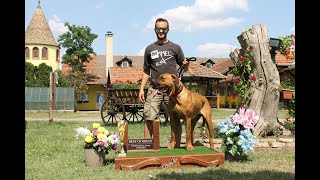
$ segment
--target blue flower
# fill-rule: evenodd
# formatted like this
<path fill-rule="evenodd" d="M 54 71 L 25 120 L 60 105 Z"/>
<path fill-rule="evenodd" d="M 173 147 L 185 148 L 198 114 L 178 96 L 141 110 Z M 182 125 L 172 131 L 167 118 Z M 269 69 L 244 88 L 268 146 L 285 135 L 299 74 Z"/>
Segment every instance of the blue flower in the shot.
<path fill-rule="evenodd" d="M 229 118 L 226 118 L 225 122 L 218 122 L 217 125 L 218 129 L 219 127 L 219 132 L 224 142 L 221 147 L 223 152 L 229 152 L 232 154 L 238 154 L 245 153 L 245 154 L 250 151 L 251 151 L 255 150 L 253 149 L 256 144 L 256 142 L 252 133 L 250 129 L 245 128 L 241 123 L 234 122 L 233 119 L 228 117 Z"/>

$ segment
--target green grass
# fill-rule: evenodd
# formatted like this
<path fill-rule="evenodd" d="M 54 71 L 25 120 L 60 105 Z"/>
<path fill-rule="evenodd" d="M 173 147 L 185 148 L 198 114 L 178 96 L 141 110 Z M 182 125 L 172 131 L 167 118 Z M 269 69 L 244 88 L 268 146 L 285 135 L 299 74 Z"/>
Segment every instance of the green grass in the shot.
<path fill-rule="evenodd" d="M 218 167 L 203 167 L 175 169 L 157 170 L 121 171 L 116 171 L 114 164 L 111 160 L 104 167 L 86 167 L 84 161 L 83 140 L 75 137 L 76 133 L 75 129 L 79 127 L 91 127 L 92 122 L 80 121 L 54 121 L 50 123 L 47 121 L 27 121 L 25 137 L 25 179 L 29 180 L 34 179 L 44 179 L 48 180 L 55 179 L 75 179 L 79 180 L 108 179 L 121 180 L 125 179 L 136 180 L 159 179 L 214 179 L 226 179 L 230 180 L 234 179 L 241 180 L 270 179 L 284 180 L 295 179 L 295 152 L 293 148 L 287 149 L 261 149 L 263 150 L 256 149 L 254 153 L 249 154 L 248 161 L 242 162 L 235 162 L 225 161 L 224 166 Z M 141 123 L 129 124 L 129 138 L 143 138 L 143 126 Z M 160 126 L 160 144 L 168 140 L 170 131 L 169 126 Z M 103 126 L 110 131 L 117 131 L 116 126 Z M 112 152 L 108 157 L 112 159 Z"/>
<path fill-rule="evenodd" d="M 82 118 L 89 117 L 87 118 L 93 117 L 100 118 L 100 112 L 98 111 L 79 111 L 75 112 L 65 111 L 53 111 L 53 117 L 56 118 L 72 119 L 73 118 Z M 220 108 L 219 110 L 216 108 L 212 108 L 212 116 L 213 120 L 218 119 L 224 119 L 229 116 L 234 114 L 236 110 L 237 109 L 230 109 Z M 47 110 L 46 112 L 40 111 L 28 111 L 26 112 L 25 113 L 25 117 L 28 118 L 49 118 L 49 114 Z M 278 110 L 278 112 L 277 114 L 279 118 L 285 118 L 288 114 L 288 110 Z"/>
<path fill-rule="evenodd" d="M 214 154 L 219 152 L 212 150 L 204 146 L 194 146 L 194 151 L 186 151 L 185 147 L 179 147 L 172 150 L 169 150 L 165 147 L 160 148 L 160 151 L 158 152 L 154 152 L 136 153 L 127 153 L 127 157 L 145 156 L 162 156 L 175 155 L 179 155 L 183 154 L 187 155 L 198 154 Z"/>

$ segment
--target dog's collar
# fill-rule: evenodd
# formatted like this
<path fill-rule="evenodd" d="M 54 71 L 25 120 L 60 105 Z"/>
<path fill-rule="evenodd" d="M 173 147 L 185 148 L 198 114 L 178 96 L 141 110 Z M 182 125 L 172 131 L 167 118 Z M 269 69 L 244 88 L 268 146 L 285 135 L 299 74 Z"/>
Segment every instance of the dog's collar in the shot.
<path fill-rule="evenodd" d="M 176 91 L 172 94 L 176 96 L 179 94 L 180 94 L 180 93 L 183 89 L 183 85 L 181 81 L 179 81 L 179 87 L 180 88 L 176 89 Z"/>

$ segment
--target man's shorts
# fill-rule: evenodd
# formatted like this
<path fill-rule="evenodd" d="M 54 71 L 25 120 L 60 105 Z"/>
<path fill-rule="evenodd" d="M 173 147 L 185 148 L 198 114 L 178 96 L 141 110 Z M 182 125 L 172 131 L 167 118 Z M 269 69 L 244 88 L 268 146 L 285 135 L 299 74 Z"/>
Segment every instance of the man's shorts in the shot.
<path fill-rule="evenodd" d="M 145 103 L 144 104 L 144 120 L 150 120 L 152 121 L 156 119 L 157 118 L 160 111 L 160 105 L 162 100 L 165 99 L 165 102 L 168 102 L 169 97 L 165 94 L 157 94 L 153 97 L 152 97 L 155 91 L 157 91 L 150 86 L 148 89 Z"/>

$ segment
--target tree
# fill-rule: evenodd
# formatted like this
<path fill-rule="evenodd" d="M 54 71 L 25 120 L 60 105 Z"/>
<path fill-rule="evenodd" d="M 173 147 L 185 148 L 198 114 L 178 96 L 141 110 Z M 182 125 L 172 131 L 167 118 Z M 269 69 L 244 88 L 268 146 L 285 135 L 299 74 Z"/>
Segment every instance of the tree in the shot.
<path fill-rule="evenodd" d="M 236 82 L 237 89 L 242 100 L 242 104 L 254 111 L 260 118 L 254 129 L 254 135 L 261 136 L 267 134 L 272 134 L 280 125 L 277 120 L 277 115 L 279 99 L 280 94 L 278 90 L 280 82 L 280 77 L 274 60 L 272 60 L 270 52 L 269 40 L 266 27 L 258 23 L 257 25 L 253 25 L 252 29 L 245 30 L 241 35 L 237 37 L 242 49 L 236 49 L 230 53 L 230 57 L 234 62 L 235 66 L 239 67 L 232 70 L 235 75 L 237 75 L 241 78 Z"/>
<path fill-rule="evenodd" d="M 89 62 L 92 58 L 92 54 L 96 55 L 96 54 L 91 46 L 92 42 L 98 37 L 98 35 L 91 33 L 91 29 L 87 26 L 76 26 L 66 22 L 64 25 L 68 27 L 69 31 L 59 36 L 58 39 L 59 45 L 60 45 L 65 48 L 67 48 L 66 52 L 63 56 L 62 59 L 62 63 L 67 64 L 72 68 L 72 71 L 79 71 L 84 72 L 84 62 Z"/>
<path fill-rule="evenodd" d="M 28 87 L 49 87 L 50 81 L 50 74 L 52 71 L 52 67 L 44 63 L 39 64 L 39 66 L 35 66 L 31 63 L 29 62 L 25 62 L 25 86 Z"/>
<path fill-rule="evenodd" d="M 87 83 L 87 76 L 85 72 L 85 67 L 84 63 L 88 62 L 92 59 L 92 55 L 96 55 L 91 46 L 92 42 L 98 37 L 98 35 L 91 33 L 91 29 L 87 26 L 76 26 L 66 22 L 64 25 L 68 27 L 69 31 L 59 36 L 58 39 L 59 45 L 66 48 L 66 52 L 62 57 L 62 63 L 69 65 L 71 68 L 71 70 L 65 77 L 67 81 L 71 86 L 75 87 L 75 97 L 77 100 L 81 92 L 87 92 L 88 88 Z"/>

